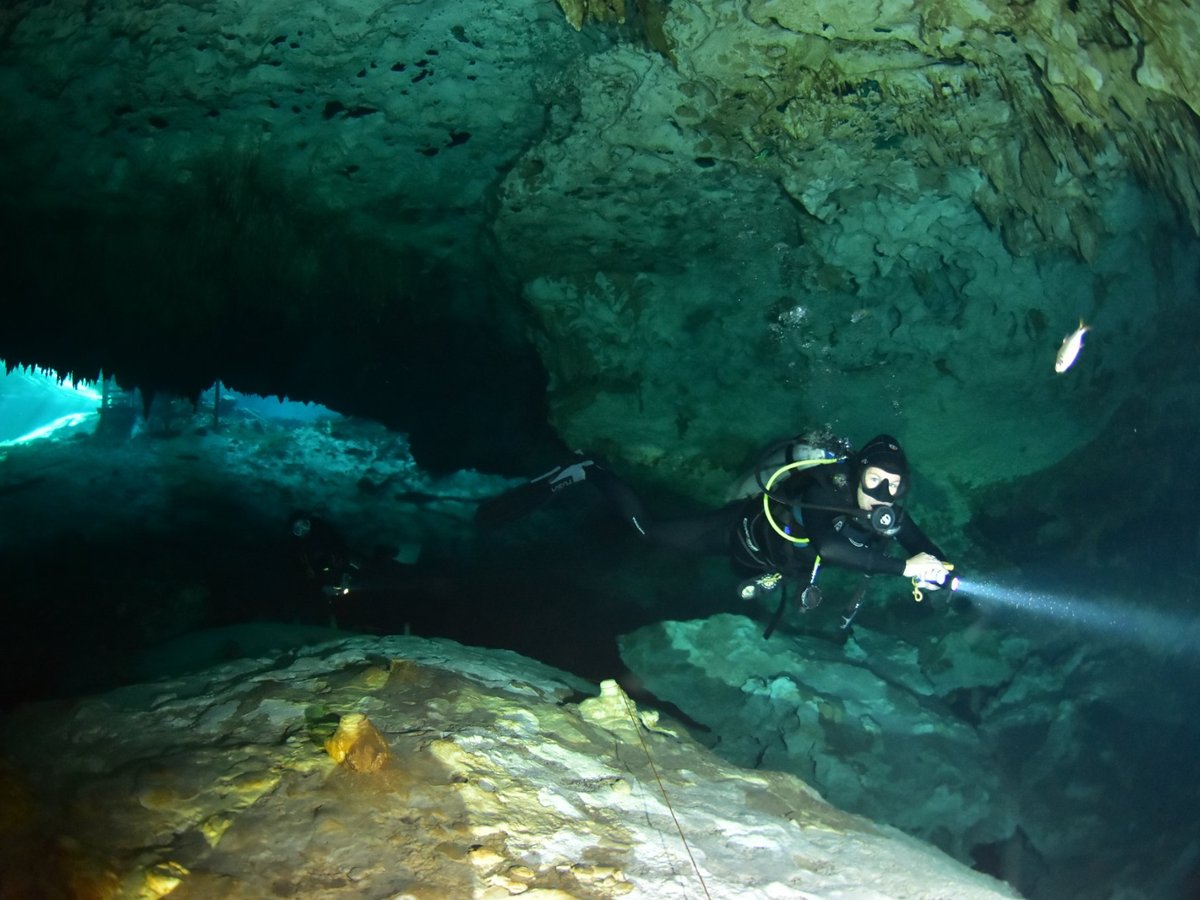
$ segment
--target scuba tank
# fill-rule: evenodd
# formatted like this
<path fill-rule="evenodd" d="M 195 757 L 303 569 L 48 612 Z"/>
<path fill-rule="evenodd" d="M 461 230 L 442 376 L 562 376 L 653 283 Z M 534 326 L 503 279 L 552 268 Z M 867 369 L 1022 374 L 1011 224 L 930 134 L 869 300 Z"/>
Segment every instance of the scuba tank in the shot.
<path fill-rule="evenodd" d="M 732 485 L 727 497 L 728 501 L 745 499 L 766 490 L 766 482 L 781 469 L 792 464 L 812 461 L 816 464 L 847 458 L 851 451 L 849 443 L 841 439 L 819 441 L 800 435 L 775 442 L 760 453 L 753 467 L 747 471 Z"/>
<path fill-rule="evenodd" d="M 761 511 L 747 515 L 742 519 L 738 535 L 738 542 L 747 562 L 769 573 L 773 568 L 785 565 L 784 560 L 774 559 L 769 546 L 758 537 L 758 528 L 761 524 L 792 545 L 805 546 L 810 541 L 801 532 L 796 533 L 786 517 L 781 524 L 771 506 L 783 502 L 773 492 L 777 485 L 788 480 L 796 474 L 823 465 L 843 462 L 846 458 L 826 449 L 809 443 L 801 438 L 792 438 L 772 446 L 760 456 L 758 464 L 737 483 L 731 493 L 736 498 L 732 503 L 761 495 Z M 741 588 L 745 599 L 755 592 L 748 583 Z"/>
<path fill-rule="evenodd" d="M 729 493 L 729 501 L 745 499 L 761 494 L 763 499 L 762 511 L 754 518 L 764 520 L 774 532 L 794 544 L 803 545 L 808 543 L 807 538 L 793 535 L 789 527 L 778 522 L 771 509 L 772 490 L 781 480 L 808 469 L 845 460 L 850 445 L 839 441 L 840 454 L 811 442 L 802 435 L 774 443 L 761 453 L 754 467 L 736 482 Z M 788 590 L 781 573 L 775 572 L 747 580 L 739 586 L 739 594 L 744 601 L 780 588 L 780 598 L 774 614 L 763 635 L 765 639 L 769 638 L 780 622 L 787 603 Z M 816 585 L 816 577 L 820 567 L 820 556 L 816 557 L 807 586 L 800 593 L 800 605 L 805 612 L 821 603 L 821 591 Z M 745 519 L 740 537 L 744 550 L 751 559 L 760 564 L 771 565 L 771 560 L 762 558 L 751 534 L 752 519 Z"/>

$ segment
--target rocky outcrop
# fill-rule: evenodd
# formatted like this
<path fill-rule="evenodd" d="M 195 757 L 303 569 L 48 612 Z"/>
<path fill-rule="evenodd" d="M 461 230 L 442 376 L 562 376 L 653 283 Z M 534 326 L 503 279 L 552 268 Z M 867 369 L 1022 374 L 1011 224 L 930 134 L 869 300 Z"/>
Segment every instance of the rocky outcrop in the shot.
<path fill-rule="evenodd" d="M 597 695 L 587 683 L 509 652 L 468 649 L 450 642 L 398 637 L 350 639 L 123 689 L 64 707 L 33 707 L 5 719 L 0 744 L 0 874 L 5 896 L 112 896 L 222 898 L 278 896 L 605 897 L 753 897 L 859 895 L 985 899 L 1016 896 L 1002 884 L 966 869 L 924 844 L 830 806 L 792 775 L 741 770 L 702 749 L 679 728 L 637 708 L 613 681 Z"/>
<path fill-rule="evenodd" d="M 1099 882 L 1139 898 L 1187 896 L 1186 876 L 1196 853 L 1190 825 L 1197 793 L 1188 786 L 1165 790 L 1154 772 L 1184 766 L 1191 742 L 1181 696 L 1161 689 L 1188 672 L 1120 648 L 1062 643 L 1052 646 L 1008 635 L 977 618 L 968 625 L 950 616 L 927 634 L 900 639 L 858 626 L 844 646 L 818 636 L 781 634 L 765 642 L 753 621 L 723 614 L 706 620 L 658 623 L 621 638 L 622 656 L 645 687 L 709 729 L 704 739 L 716 752 L 740 765 L 795 773 L 837 805 L 902 828 L 1010 880 L 1032 896 L 1064 898 L 1092 897 Z M 1140 684 L 1124 676 L 1135 667 L 1149 678 Z M 1113 818 L 1117 806 L 1131 814 Z"/>
<path fill-rule="evenodd" d="M 940 843 L 945 850 L 969 861 L 971 848 L 1007 839 L 1016 828 L 1015 809 L 1005 801 L 1001 779 L 988 747 L 977 731 L 935 700 L 934 683 L 922 674 L 913 651 L 906 659 L 903 650 L 888 644 L 883 658 L 852 642 L 844 649 L 818 639 L 766 642 L 754 622 L 734 615 L 700 621 L 663 623 L 622 638 L 622 656 L 650 689 L 713 729 L 715 745 L 724 756 L 742 765 L 790 771 L 812 782 L 832 801 Z M 991 664 L 993 679 L 1002 680 L 1008 673 L 998 660 Z"/>
<path fill-rule="evenodd" d="M 495 227 L 537 320 L 538 347 L 550 370 L 553 421 L 573 445 L 594 446 L 606 440 L 653 479 L 687 471 L 686 489 L 713 497 L 741 457 L 788 427 L 839 430 L 857 441 L 885 426 L 900 432 L 951 502 L 963 488 L 1025 475 L 1090 442 L 1119 407 L 1109 374 L 1129 369 L 1154 341 L 1154 317 L 1123 298 L 1142 297 L 1159 310 L 1172 305 L 1175 271 L 1192 269 L 1168 204 L 1132 186 L 1142 180 L 1185 212 L 1194 209 L 1195 115 L 1181 99 L 1135 80 L 1136 15 L 1123 29 L 1104 12 L 898 3 L 830 4 L 784 3 L 673 3 L 659 31 L 646 28 L 645 43 L 604 47 L 563 77 L 550 127 L 501 184 Z M 1100 321 L 1116 313 L 1122 339 L 1090 357 L 1091 376 L 1064 385 L 1044 376 L 1059 339 L 1083 317 Z M 1034 440 L 1016 432 L 981 442 L 967 422 L 1055 421 Z"/>
<path fill-rule="evenodd" d="M 1181 288 L 1194 294 L 1194 245 L 1175 228 L 1178 214 L 1197 222 L 1196 15 L 1181 4 L 974 3 L 625 2 L 402 3 L 380 10 L 348 2 L 331 11 L 278 0 L 247 14 L 237 6 L 19 3 L 5 13 L 0 94 L 10 112 L 0 157 L 11 178 L 4 202 L 14 241 L 56 251 L 82 270 L 74 282 L 57 267 L 22 275 L 53 297 L 132 278 L 104 301 L 119 319 L 153 325 L 154 341 L 109 338 L 127 358 L 167 347 L 130 370 L 161 379 L 219 322 L 290 322 L 287 344 L 317 341 L 309 356 L 328 356 L 322 298 L 337 296 L 337 319 L 357 323 L 334 344 L 360 346 L 371 370 L 345 365 L 347 385 L 412 384 L 414 346 L 392 355 L 388 331 L 420 332 L 423 317 L 380 317 L 381 306 L 437 304 L 441 334 L 494 332 L 504 341 L 528 326 L 548 375 L 551 421 L 571 445 L 601 447 L 652 479 L 713 499 L 747 452 L 785 431 L 828 428 L 857 441 L 885 428 L 899 433 L 930 472 L 953 525 L 966 520 L 962 491 L 1035 473 L 1092 441 L 1141 386 L 1119 375 L 1155 352 L 1158 324 Z M 1047 374 L 1058 342 L 1084 316 L 1095 324 L 1083 367 L 1061 380 Z M 32 352 L 68 369 L 92 339 L 102 319 Z M 58 329 L 32 312 L 30 326 L 10 329 L 10 358 Z M 1032 441 L 1021 428 L 1001 427 L 981 446 L 972 423 L 1052 422 Z M 396 426 L 445 416 L 417 400 L 402 405 Z M 453 380 L 448 366 L 434 376 L 469 397 L 485 378 Z M 248 351 L 224 364 L 249 381 L 256 356 Z M 530 408 L 519 387 L 487 407 Z M 167 316 L 156 299 L 167 292 L 187 313 Z M 309 367 L 287 363 L 271 376 L 299 378 Z M 458 283 L 429 277 L 430 266 L 457 273 Z M 503 283 L 502 298 L 464 286 Z M 515 372 L 515 351 L 488 368 Z M 223 358 L 230 343 L 214 337 L 208 353 Z M 439 451 L 471 439 L 456 432 Z"/>

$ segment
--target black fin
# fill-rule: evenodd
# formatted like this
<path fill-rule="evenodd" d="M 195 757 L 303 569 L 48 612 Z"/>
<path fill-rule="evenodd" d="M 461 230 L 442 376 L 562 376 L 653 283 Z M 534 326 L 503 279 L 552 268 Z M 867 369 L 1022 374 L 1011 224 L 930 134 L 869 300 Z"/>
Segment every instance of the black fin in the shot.
<path fill-rule="evenodd" d="M 780 586 L 780 598 L 779 603 L 770 621 L 763 634 L 764 640 L 769 640 L 772 635 L 781 622 L 787 602 L 788 585 L 785 580 Z"/>
<path fill-rule="evenodd" d="M 555 492 L 548 477 L 523 484 L 481 502 L 477 508 L 474 517 L 475 524 L 485 527 L 495 527 L 510 523 L 531 514 L 550 500 Z"/>

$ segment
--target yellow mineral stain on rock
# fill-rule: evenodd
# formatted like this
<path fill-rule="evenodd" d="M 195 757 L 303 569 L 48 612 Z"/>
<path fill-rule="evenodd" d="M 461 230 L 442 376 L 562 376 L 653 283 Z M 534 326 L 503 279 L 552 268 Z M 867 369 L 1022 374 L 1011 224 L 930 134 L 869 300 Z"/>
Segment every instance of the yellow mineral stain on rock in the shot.
<path fill-rule="evenodd" d="M 521 865 L 515 865 L 508 870 L 507 874 L 509 878 L 518 881 L 529 882 L 533 881 L 536 876 L 534 870 L 527 866 Z"/>
<path fill-rule="evenodd" d="M 631 716 L 636 713 L 635 705 L 614 680 L 606 680 L 601 683 L 601 691 L 599 696 L 583 700 L 579 705 L 579 711 L 584 719 L 597 725 L 608 731 L 617 733 L 628 732 L 636 733 L 636 726 Z"/>
<path fill-rule="evenodd" d="M 390 754 L 386 740 L 364 714 L 352 713 L 342 716 L 335 734 L 325 742 L 325 749 L 335 762 L 361 774 L 378 772 L 389 760 Z"/>
<path fill-rule="evenodd" d="M 473 768 L 476 763 L 482 763 L 483 761 L 464 750 L 451 740 L 445 739 L 438 739 L 430 743 L 428 748 L 431 754 L 450 771 L 454 771 L 466 768 Z"/>
<path fill-rule="evenodd" d="M 593 884 L 606 881 L 624 881 L 624 876 L 621 870 L 611 866 L 597 865 L 587 865 L 579 864 L 571 867 L 571 873 L 581 884 Z"/>
<path fill-rule="evenodd" d="M 510 879 L 507 875 L 494 875 L 489 880 L 489 884 L 494 888 L 498 888 L 506 892 L 510 897 L 527 893 L 530 889 L 528 884 Z"/>
<path fill-rule="evenodd" d="M 468 859 L 473 866 L 484 871 L 489 871 L 494 869 L 505 862 L 505 858 L 498 852 L 486 846 L 471 848 L 468 854 Z"/>
<path fill-rule="evenodd" d="M 360 674 L 359 683 L 364 689 L 374 691 L 383 688 L 388 682 L 391 674 L 389 670 L 382 666 L 371 666 Z"/>
<path fill-rule="evenodd" d="M 392 684 L 403 686 L 413 686 L 421 683 L 429 677 L 429 670 L 410 660 L 396 659 L 391 661 L 389 669 L 389 679 Z"/>
<path fill-rule="evenodd" d="M 158 898 L 163 897 L 175 890 L 182 882 L 184 877 L 188 874 L 188 870 L 178 863 L 168 861 L 157 865 L 145 873 L 141 896 L 148 898 Z"/>
<path fill-rule="evenodd" d="M 159 786 L 143 789 L 138 795 L 138 801 L 140 805 L 147 809 L 160 811 L 172 808 L 178 804 L 180 798 L 174 791 L 168 788 Z"/>
<path fill-rule="evenodd" d="M 232 818 L 222 815 L 216 815 L 205 821 L 200 827 L 201 832 L 210 846 L 215 848 L 224 834 L 232 824 Z"/>

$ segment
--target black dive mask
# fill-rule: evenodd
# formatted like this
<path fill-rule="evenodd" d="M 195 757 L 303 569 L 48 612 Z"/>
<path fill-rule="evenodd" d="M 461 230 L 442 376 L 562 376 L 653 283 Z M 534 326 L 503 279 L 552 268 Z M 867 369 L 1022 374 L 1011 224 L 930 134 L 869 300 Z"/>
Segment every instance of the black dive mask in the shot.
<path fill-rule="evenodd" d="M 872 488 L 868 488 L 860 482 L 859 487 L 866 496 L 885 503 L 891 503 L 903 494 L 903 479 L 897 476 L 891 478 L 883 479 Z M 898 487 L 893 495 L 890 489 L 894 481 Z"/>

